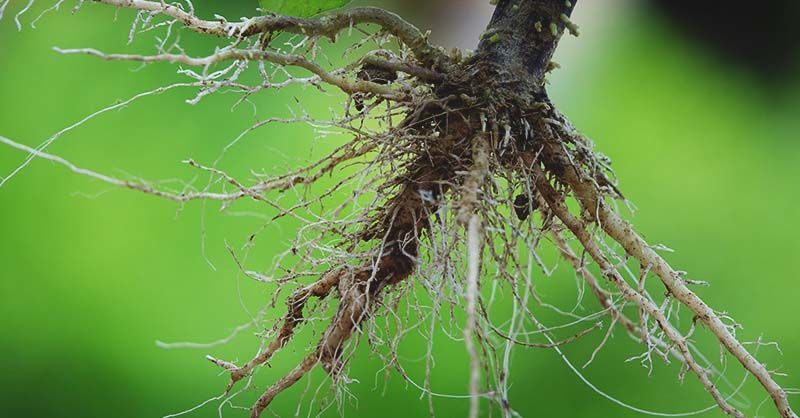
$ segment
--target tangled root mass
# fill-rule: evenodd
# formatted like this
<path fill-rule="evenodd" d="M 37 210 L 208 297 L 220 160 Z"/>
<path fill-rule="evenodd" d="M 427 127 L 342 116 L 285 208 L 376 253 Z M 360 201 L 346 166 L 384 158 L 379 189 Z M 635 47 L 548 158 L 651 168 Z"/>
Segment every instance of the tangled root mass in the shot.
<path fill-rule="evenodd" d="M 168 61 L 203 71 L 181 70 L 191 80 L 179 85 L 200 88 L 192 104 L 219 90 L 235 90 L 246 98 L 262 90 L 294 84 L 331 85 L 346 93 L 344 116 L 332 121 L 294 120 L 347 131 L 353 138 L 317 162 L 286 175 L 263 179 L 249 186 L 215 168 L 192 161 L 188 163 L 235 188 L 232 192 L 209 190 L 170 192 L 84 170 L 44 151 L 49 142 L 35 150 L 2 137 L 4 143 L 110 183 L 178 201 L 217 200 L 227 205 L 244 198 L 279 207 L 282 216 L 293 216 L 351 186 L 356 192 L 299 230 L 291 253 L 295 261 L 283 271 L 280 288 L 296 286 L 285 302 L 286 311 L 267 334 L 260 352 L 244 365 L 208 357 L 231 376 L 225 394 L 232 394 L 242 380 L 250 387 L 253 374 L 290 343 L 311 312 L 323 316 L 325 301 L 337 307 L 316 343 L 295 368 L 269 386 L 252 407 L 251 416 L 259 417 L 275 398 L 318 365 L 337 383 L 344 382 L 356 335 L 364 335 L 386 363 L 408 378 L 397 356 L 397 340 L 378 324 L 377 317 L 392 318 L 395 308 L 415 286 L 425 289 L 434 302 L 413 327 L 421 327 L 423 319 L 433 324 L 444 308 L 466 312 L 461 333 L 470 357 L 470 417 L 478 416 L 481 398 L 487 398 L 506 416 L 516 415 L 508 399 L 509 373 L 505 347 L 518 346 L 556 349 L 598 328 L 592 325 L 561 341 L 535 316 L 531 305 L 548 306 L 533 289 L 530 265 L 538 265 L 546 275 L 550 272 L 537 253 L 541 242 L 551 242 L 603 308 L 599 313 L 576 319 L 572 326 L 607 315 L 611 322 L 607 336 L 617 324 L 644 346 L 641 362 L 652 364 L 652 357 L 676 360 L 700 381 L 719 409 L 732 416 L 744 417 L 717 386 L 721 374 L 689 342 L 696 325 L 704 327 L 764 387 L 782 417 L 795 417 L 784 390 L 735 337 L 736 327 L 696 296 L 682 273 L 676 271 L 617 214 L 615 202 L 626 202 L 607 160 L 552 104 L 544 87 L 553 54 L 564 31 L 578 33 L 569 17 L 576 3 L 552 0 L 501 0 L 476 52 L 466 57 L 456 50 L 450 54 L 429 43 L 424 34 L 394 14 L 375 8 L 350 9 L 307 20 L 268 14 L 234 23 L 221 19 L 206 22 L 195 15 L 190 3 L 102 0 L 97 3 L 139 10 L 131 34 L 174 25 L 232 41 L 205 58 L 191 57 L 162 44 L 157 55 L 107 54 L 93 49 L 59 50 L 114 60 L 149 62 Z M 373 49 L 339 70 L 328 70 L 315 61 L 319 40 L 374 24 L 379 31 L 364 30 L 364 38 L 353 48 L 374 45 Z M 509 326 L 499 327 L 489 318 L 493 298 L 480 289 L 501 286 L 511 295 L 513 314 Z M 338 180 L 331 189 L 283 208 L 268 197 L 273 193 L 308 189 L 327 174 Z M 644 287 L 650 277 L 661 282 L 667 295 L 657 302 Z M 245 85 L 237 78 L 251 66 L 261 75 L 260 85 Z M 693 317 L 690 331 L 680 331 L 673 314 L 682 309 Z M 289 47 L 273 45 L 280 33 L 294 34 Z M 300 78 L 285 70 L 297 66 L 311 75 Z M 432 396 L 429 369 L 423 389 Z M 627 268 L 630 259 L 639 265 L 638 273 Z M 274 120 L 255 124 L 247 133 Z M 545 342 L 535 342 L 530 335 L 542 336 Z"/>

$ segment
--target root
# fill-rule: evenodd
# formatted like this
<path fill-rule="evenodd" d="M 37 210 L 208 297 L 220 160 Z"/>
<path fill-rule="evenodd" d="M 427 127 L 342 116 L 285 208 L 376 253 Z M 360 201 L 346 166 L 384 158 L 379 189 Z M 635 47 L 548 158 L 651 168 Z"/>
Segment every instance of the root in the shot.
<path fill-rule="evenodd" d="M 256 418 L 260 417 L 262 413 L 270 404 L 276 396 L 293 385 L 303 377 L 307 373 L 312 370 L 319 360 L 319 352 L 315 351 L 304 359 L 297 367 L 266 390 L 253 407 L 251 411 L 251 418 Z"/>
<path fill-rule="evenodd" d="M 744 417 L 714 383 L 724 379 L 690 343 L 695 322 L 703 324 L 766 390 L 783 418 L 796 418 L 784 391 L 736 338 L 725 320 L 688 288 L 688 283 L 613 210 L 611 199 L 624 199 L 609 164 L 549 101 L 545 77 L 562 33 L 577 33 L 569 17 L 577 1 L 501 0 L 475 54 L 448 53 L 428 41 L 427 35 L 395 14 L 374 8 L 352 8 L 309 19 L 266 14 L 235 22 L 199 19 L 191 4 L 139 0 L 99 0 L 95 3 L 137 10 L 129 37 L 165 28 L 166 35 L 151 55 L 109 54 L 90 48 L 56 49 L 62 53 L 147 64 L 156 62 L 181 63 L 180 75 L 190 79 L 138 95 L 94 113 L 33 148 L 0 136 L 0 143 L 27 153 L 29 158 L 0 182 L 0 188 L 35 158 L 52 161 L 77 174 L 186 205 L 195 200 L 220 202 L 222 211 L 245 199 L 278 212 L 249 237 L 247 247 L 265 227 L 288 216 L 302 224 L 290 248 L 273 263 L 273 276 L 252 272 L 230 250 L 240 271 L 263 283 L 277 283 L 271 307 L 288 284 L 295 287 L 258 353 L 243 365 L 207 356 L 231 378 L 219 399 L 226 398 L 241 379 L 247 381 L 295 338 L 312 315 L 338 301 L 335 314 L 324 314 L 325 329 L 295 368 L 269 385 L 251 409 L 251 418 L 260 417 L 280 395 L 320 365 L 334 383 L 345 382 L 349 353 L 361 333 L 384 362 L 428 396 L 432 416 L 434 392 L 430 386 L 436 333 L 464 343 L 469 359 L 468 395 L 452 395 L 469 399 L 469 417 L 481 416 L 482 398 L 494 402 L 505 418 L 518 415 L 508 401 L 513 346 L 553 349 L 590 386 L 613 401 L 584 378 L 559 349 L 602 327 L 599 317 L 610 316 L 610 326 L 586 364 L 605 346 L 618 323 L 646 348 L 639 357 L 652 373 L 652 355 L 680 360 L 683 371 L 694 374 L 722 411 L 734 417 Z M 199 191 L 185 183 L 183 191 L 172 191 L 87 170 L 45 151 L 55 140 L 96 117 L 137 100 L 183 86 L 199 89 L 189 105 L 222 90 L 241 94 L 235 105 L 248 101 L 256 92 L 300 84 L 323 90 L 327 85 L 343 96 L 342 114 L 319 122 L 300 109 L 301 116 L 262 119 L 225 146 L 223 155 L 246 135 L 270 123 L 306 122 L 321 136 L 343 131 L 353 138 L 315 162 L 280 176 L 256 175 L 250 186 L 217 167 L 222 155 L 210 166 L 187 160 L 186 164 L 210 176 L 207 187 Z M 537 251 L 548 238 L 579 277 L 578 299 L 573 310 L 560 309 L 536 293 L 533 270 L 538 266 L 545 276 L 554 270 Z M 416 384 L 400 363 L 399 341 L 413 329 L 429 339 L 424 387 Z M 186 55 L 177 40 L 168 43 L 173 25 L 216 37 L 228 43 L 196 57 Z M 364 35 L 344 53 L 348 63 L 331 70 L 318 43 L 336 40 L 345 31 Z M 635 275 L 603 239 L 610 238 L 641 266 L 638 276 L 627 282 L 623 274 Z M 646 291 L 644 282 L 654 274 L 669 292 L 661 305 Z M 561 313 L 570 322 L 546 328 L 534 307 Z M 672 315 L 683 306 L 694 315 L 691 329 L 682 335 Z M 511 300 L 510 320 L 495 324 L 491 320 L 501 298 Z M 586 285 L 603 310 L 584 315 L 581 310 Z M 639 310 L 638 322 L 624 313 L 626 304 Z M 598 265 L 606 282 L 590 272 L 588 262 Z M 573 238 L 584 248 L 579 258 L 570 246 Z M 338 176 L 325 191 L 317 180 Z M 571 328 L 589 320 L 596 325 L 577 331 Z M 291 36 L 279 46 L 272 41 L 282 33 Z M 9 1 L 0 0 L 0 18 Z M 579 216 L 568 208 L 577 200 Z M 363 54 L 355 52 L 368 45 L 373 49 Z"/>
<path fill-rule="evenodd" d="M 237 367 L 231 363 L 209 357 L 210 361 L 231 372 L 231 380 L 226 389 L 226 393 L 230 391 L 237 382 L 250 375 L 254 368 L 269 361 L 276 352 L 283 347 L 293 337 L 295 328 L 303 319 L 303 310 L 308 300 L 312 297 L 321 299 L 327 296 L 333 287 L 338 285 L 344 272 L 340 271 L 332 271 L 325 274 L 320 280 L 313 284 L 297 291 L 287 300 L 288 311 L 283 320 L 283 324 L 274 340 L 269 344 L 265 350 L 241 367 Z"/>
<path fill-rule="evenodd" d="M 624 248 L 627 254 L 639 261 L 642 266 L 650 266 L 652 272 L 658 276 L 671 295 L 694 313 L 696 319 L 703 323 L 717 338 L 720 342 L 761 384 L 772 398 L 782 417 L 789 418 L 796 417 L 789 405 L 786 393 L 771 377 L 768 370 L 750 354 L 711 308 L 687 287 L 680 275 L 637 234 L 629 223 L 625 221 L 605 203 L 595 181 L 568 162 L 570 158 L 560 147 L 549 146 L 552 160 L 564 167 L 563 174 L 558 178 L 570 187 L 580 203 L 584 213 L 597 223 L 607 234 Z M 554 212 L 567 225 L 612 281 L 619 286 L 628 286 L 613 270 L 609 270 L 612 266 L 606 261 L 601 262 L 604 258 L 582 223 L 570 215 L 562 200 L 558 201 L 558 196 L 546 180 L 543 172 L 538 169 L 536 182 Z M 703 377 L 704 371 L 698 366 L 689 364 L 724 411 L 732 415 L 743 416 L 740 412 L 723 404 L 724 400 L 710 381 Z M 660 310 L 636 303 L 654 317 L 663 329 Z M 677 334 L 673 339 L 687 360 L 683 347 L 675 339 L 681 339 Z M 622 291 L 627 295 L 639 294 L 632 289 Z"/>
<path fill-rule="evenodd" d="M 608 260 L 594 241 L 592 236 L 587 230 L 584 224 L 570 213 L 561 195 L 555 191 L 545 178 L 544 172 L 535 167 L 534 172 L 537 189 L 542 195 L 555 215 L 568 227 L 599 266 L 606 277 L 621 291 L 625 298 L 643 309 L 654 318 L 659 326 L 672 343 L 676 345 L 681 353 L 685 363 L 698 378 L 706 389 L 712 396 L 724 412 L 735 417 L 744 418 L 743 414 L 729 404 L 710 379 L 706 370 L 695 361 L 684 338 L 672 325 L 664 315 L 656 304 L 629 285 Z"/>
<path fill-rule="evenodd" d="M 479 281 L 482 257 L 483 243 L 483 226 L 480 217 L 475 213 L 476 207 L 479 203 L 481 190 L 489 171 L 489 151 L 486 136 L 479 135 L 472 139 L 472 166 L 463 184 L 458 216 L 458 220 L 462 225 L 466 225 L 467 240 L 467 262 L 466 295 L 465 295 L 467 319 L 463 332 L 465 344 L 470 360 L 469 386 L 470 398 L 469 418 L 477 418 L 479 413 L 480 360 L 475 345 L 475 330 L 478 325 L 477 309 L 479 296 Z"/>
<path fill-rule="evenodd" d="M 468 253 L 468 268 L 466 302 L 467 324 L 464 329 L 464 339 L 470 359 L 470 377 L 469 381 L 470 397 L 470 418 L 478 418 L 479 404 L 480 364 L 473 340 L 474 336 L 474 329 L 477 323 L 476 309 L 479 289 L 478 283 L 480 271 L 482 238 L 480 219 L 477 215 L 473 215 L 468 222 L 468 235 L 467 239 Z"/>

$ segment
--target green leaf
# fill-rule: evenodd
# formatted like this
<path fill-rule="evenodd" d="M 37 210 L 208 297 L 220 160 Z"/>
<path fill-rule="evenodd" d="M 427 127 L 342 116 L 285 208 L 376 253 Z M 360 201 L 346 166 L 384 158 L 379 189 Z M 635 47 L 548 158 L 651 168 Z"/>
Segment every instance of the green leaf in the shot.
<path fill-rule="evenodd" d="M 278 14 L 299 17 L 309 17 L 327 11 L 342 7 L 348 4 L 352 0 L 259 0 L 262 9 L 273 12 Z"/>

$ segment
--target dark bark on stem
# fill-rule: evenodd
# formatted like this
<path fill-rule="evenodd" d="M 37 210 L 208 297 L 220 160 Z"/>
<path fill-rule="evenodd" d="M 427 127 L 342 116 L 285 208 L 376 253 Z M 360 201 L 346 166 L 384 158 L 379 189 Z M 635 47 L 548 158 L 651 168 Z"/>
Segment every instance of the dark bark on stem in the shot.
<path fill-rule="evenodd" d="M 490 72 L 501 82 L 517 82 L 531 89 L 539 95 L 544 95 L 544 80 L 549 64 L 577 1 L 553 0 L 500 0 L 488 27 L 481 40 L 476 58 L 487 64 Z"/>

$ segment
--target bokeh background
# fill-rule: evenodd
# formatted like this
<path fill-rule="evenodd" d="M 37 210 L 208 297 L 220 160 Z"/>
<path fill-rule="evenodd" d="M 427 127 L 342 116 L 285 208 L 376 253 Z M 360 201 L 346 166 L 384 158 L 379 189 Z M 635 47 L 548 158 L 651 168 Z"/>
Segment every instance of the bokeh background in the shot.
<path fill-rule="evenodd" d="M 564 66 L 551 77 L 550 94 L 561 109 L 613 159 L 624 191 L 638 207 L 634 222 L 647 238 L 676 249 L 667 259 L 694 278 L 713 282 L 701 295 L 744 325 L 739 335 L 745 340 L 779 341 L 783 356 L 773 347 L 760 347 L 759 356 L 772 368 L 789 374 L 778 379 L 786 387 L 800 388 L 800 267 L 800 140 L 800 78 L 797 74 L 796 8 L 779 1 L 769 16 L 741 13 L 744 17 L 709 7 L 686 19 L 688 9 L 634 0 L 593 1 L 581 1 L 574 19 L 583 29 L 580 39 L 567 38 L 555 59 Z M 191 407 L 219 393 L 227 380 L 202 357 L 209 352 L 223 358 L 243 360 L 257 349 L 258 340 L 250 329 L 223 347 L 206 350 L 161 350 L 154 341 L 212 341 L 228 334 L 268 300 L 273 289 L 242 279 L 224 245 L 239 248 L 271 213 L 256 206 L 221 214 L 217 205 L 190 204 L 184 207 L 130 191 L 113 189 L 49 163 L 35 161 L 0 190 L 0 417 L 159 417 Z M 57 55 L 49 47 L 91 47 L 114 52 L 151 50 L 152 38 L 142 37 L 126 46 L 131 14 L 90 3 L 73 16 L 68 4 L 30 27 L 29 23 L 48 3 L 38 0 L 19 33 L 11 17 L 28 2 L 12 0 L 0 28 L 0 135 L 32 145 L 99 108 L 178 79 L 173 66 L 102 62 L 88 57 Z M 212 162 L 226 144 L 259 117 L 290 116 L 300 100 L 308 110 L 322 115 L 341 101 L 340 96 L 295 88 L 255 96 L 256 112 L 249 106 L 232 107 L 234 95 L 215 95 L 192 107 L 184 102 L 192 92 L 178 89 L 107 114 L 57 140 L 49 150 L 83 166 L 128 178 L 192 180 L 198 174 L 179 162 L 188 158 Z M 520 348 L 513 354 L 511 404 L 524 416 L 569 417 L 639 417 L 592 392 L 550 351 Z M 657 364 L 653 374 L 627 358 L 642 351 L 619 330 L 585 374 L 599 388 L 631 404 L 659 412 L 683 412 L 705 407 L 712 402 L 691 376 L 679 384 L 676 367 Z M 307 126 L 276 125 L 256 132 L 227 155 L 222 167 L 246 179 L 250 169 L 276 173 L 310 159 L 334 145 L 337 138 L 318 139 Z M 384 384 L 381 363 L 361 348 L 351 368 L 353 398 L 342 409 L 350 417 L 426 417 L 428 408 L 419 391 L 396 375 Z M 444 44 L 470 48 L 492 11 L 486 1 L 386 1 L 374 2 L 404 13 Z M 443 342 L 436 344 L 433 388 L 443 394 L 467 393 L 467 362 L 462 344 Z M 294 224 L 270 225 L 249 257 L 253 269 L 264 269 L 293 236 Z M 541 278 L 536 286 L 556 305 L 568 307 L 576 300 L 573 275 L 564 265 L 552 278 Z M 235 17 L 253 14 L 255 0 L 226 2 L 194 1 L 201 14 Z M 283 351 L 257 379 L 261 388 L 301 359 L 302 349 Z M 748 416 L 777 416 L 752 379 L 744 387 Z M 412 340 L 405 348 L 409 375 L 421 382 L 424 375 L 424 341 Z M 469 405 L 464 399 L 436 398 L 437 416 L 464 416 Z M 279 416 L 294 416 L 304 383 L 277 400 L 273 409 Z M 584 363 L 602 335 L 594 335 L 564 350 L 578 364 Z M 18 151 L 0 147 L 0 176 L 11 172 L 26 156 Z M 210 47 L 214 42 L 184 33 L 182 42 L 191 52 Z M 191 414 L 197 418 L 219 415 L 213 404 Z M 225 416 L 246 416 L 246 410 L 224 407 Z M 728 376 L 737 383 L 743 373 L 732 363 Z M 730 31 L 759 34 L 734 42 Z M 256 392 L 246 394 L 236 405 L 247 406 Z M 316 372 L 312 391 L 324 379 Z M 310 413 L 307 403 L 298 410 L 303 417 Z M 321 415 L 336 416 L 335 407 Z M 703 416 L 721 416 L 715 409 Z"/>

